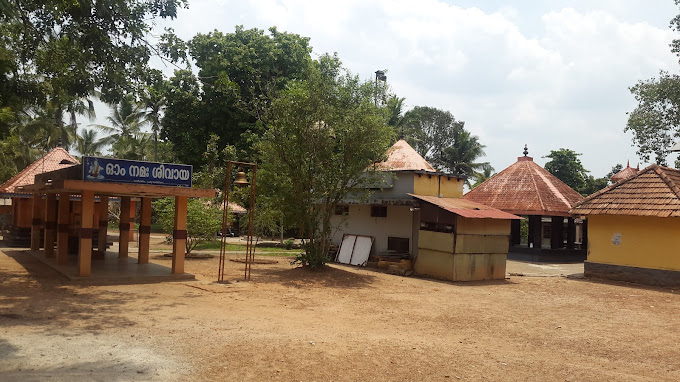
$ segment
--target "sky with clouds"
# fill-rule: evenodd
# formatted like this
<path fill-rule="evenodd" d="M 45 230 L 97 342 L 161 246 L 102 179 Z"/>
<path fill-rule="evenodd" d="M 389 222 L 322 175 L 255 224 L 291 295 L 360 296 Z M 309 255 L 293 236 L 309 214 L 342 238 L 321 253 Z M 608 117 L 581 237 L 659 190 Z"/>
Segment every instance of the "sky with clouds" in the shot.
<path fill-rule="evenodd" d="M 387 69 L 388 83 L 397 95 L 406 98 L 407 107 L 430 106 L 448 110 L 486 145 L 486 159 L 499 171 L 516 161 L 526 143 L 536 162 L 543 165 L 550 150 L 568 148 L 580 153 L 583 165 L 596 177 L 604 176 L 615 163 L 638 162 L 630 135 L 623 132 L 629 112 L 637 105 L 628 88 L 638 81 L 656 76 L 660 69 L 678 73 L 678 58 L 670 52 L 669 43 L 679 35 L 668 29 L 669 22 L 680 10 L 672 0 L 495 1 L 391 0 L 189 0 L 189 9 L 181 10 L 176 21 L 159 23 L 157 32 L 170 25 L 183 40 L 215 29 L 231 33 L 236 25 L 267 30 L 271 26 L 308 37 L 316 55 L 337 52 L 348 69 L 366 79 L 372 79 L 376 70 Z"/>

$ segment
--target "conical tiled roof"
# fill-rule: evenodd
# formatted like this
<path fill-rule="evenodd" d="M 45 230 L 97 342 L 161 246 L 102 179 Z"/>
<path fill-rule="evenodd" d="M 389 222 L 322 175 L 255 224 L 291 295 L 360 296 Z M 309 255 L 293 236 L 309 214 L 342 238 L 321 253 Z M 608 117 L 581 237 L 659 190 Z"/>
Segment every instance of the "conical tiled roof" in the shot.
<path fill-rule="evenodd" d="M 79 164 L 78 160 L 69 154 L 66 150 L 61 147 L 56 147 L 41 158 L 34 162 L 0 186 L 0 193 L 19 193 L 16 187 L 33 184 L 35 175 L 61 169 Z"/>
<path fill-rule="evenodd" d="M 609 186 L 589 196 L 574 206 L 571 211 L 573 214 L 586 215 L 624 215 L 670 217 L 680 217 L 680 170 L 660 166 L 653 164 L 642 170 L 632 177 Z"/>
<path fill-rule="evenodd" d="M 615 183 L 624 179 L 630 178 L 631 177 L 638 173 L 639 169 L 630 167 L 629 163 L 628 161 L 627 166 L 627 167 L 618 172 L 610 178 L 611 182 Z"/>
<path fill-rule="evenodd" d="M 514 214 L 521 215 L 568 216 L 570 207 L 583 199 L 581 195 L 537 164 L 533 160 L 530 156 L 519 157 L 518 161 L 465 194 L 463 198 Z"/>
<path fill-rule="evenodd" d="M 401 139 L 394 144 L 388 151 L 386 160 L 375 165 L 375 170 L 388 171 L 416 171 L 437 172 L 434 168 L 404 140 Z"/>

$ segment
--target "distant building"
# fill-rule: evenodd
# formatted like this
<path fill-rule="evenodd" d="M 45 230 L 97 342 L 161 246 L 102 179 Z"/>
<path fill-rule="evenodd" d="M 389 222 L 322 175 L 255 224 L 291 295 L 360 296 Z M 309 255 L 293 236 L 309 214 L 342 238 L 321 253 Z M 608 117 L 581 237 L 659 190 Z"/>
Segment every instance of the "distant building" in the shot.
<path fill-rule="evenodd" d="M 574 214 L 588 216 L 589 243 L 587 260 L 584 267 L 586 277 L 597 277 L 656 285 L 680 285 L 680 234 L 680 170 L 659 166 L 654 164 L 633 175 L 591 195 L 575 205 L 570 211 Z"/>
<path fill-rule="evenodd" d="M 556 250 L 564 248 L 573 250 L 577 241 L 577 231 L 574 217 L 569 211 L 572 206 L 583 199 L 581 195 L 556 177 L 534 162 L 532 157 L 527 156 L 528 152 L 525 146 L 524 156 L 518 158 L 517 162 L 493 176 L 464 195 L 464 199 L 483 204 L 509 213 L 528 217 L 528 237 L 521 237 L 520 221 L 513 219 L 511 234 L 511 246 L 519 247 L 525 243 L 523 248 L 530 247 L 535 250 L 546 248 Z M 580 238 L 585 241 L 586 237 Z"/>
<path fill-rule="evenodd" d="M 395 255 L 401 255 L 412 262 L 416 273 L 454 281 L 465 280 L 504 279 L 505 267 L 510 229 L 510 220 L 520 218 L 480 204 L 462 200 L 464 177 L 438 172 L 404 140 L 399 140 L 389 149 L 386 161 L 375 164 L 375 169 L 382 171 L 383 176 L 379 182 L 372 187 L 372 193 L 367 201 L 349 198 L 337 210 L 331 222 L 338 229 L 333 238 L 333 244 L 340 245 L 345 235 L 372 236 L 371 256 L 378 259 Z"/>
<path fill-rule="evenodd" d="M 615 183 L 622 180 L 627 179 L 633 176 L 639 172 L 639 166 L 635 168 L 630 167 L 630 163 L 628 161 L 626 168 L 625 168 L 613 175 L 610 179 L 611 183 Z"/>

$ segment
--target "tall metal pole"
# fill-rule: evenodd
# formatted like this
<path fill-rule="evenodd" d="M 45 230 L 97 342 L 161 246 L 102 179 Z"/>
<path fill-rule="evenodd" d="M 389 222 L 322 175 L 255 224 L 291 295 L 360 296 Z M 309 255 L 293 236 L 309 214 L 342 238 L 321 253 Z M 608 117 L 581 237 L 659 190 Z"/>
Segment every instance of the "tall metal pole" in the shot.
<path fill-rule="evenodd" d="M 222 231 L 220 253 L 218 273 L 218 281 L 224 281 L 224 271 L 226 252 L 226 233 L 228 226 L 228 216 L 229 200 L 231 180 L 231 169 L 232 163 L 230 160 L 227 164 L 226 173 L 225 197 L 223 203 L 223 214 Z"/>

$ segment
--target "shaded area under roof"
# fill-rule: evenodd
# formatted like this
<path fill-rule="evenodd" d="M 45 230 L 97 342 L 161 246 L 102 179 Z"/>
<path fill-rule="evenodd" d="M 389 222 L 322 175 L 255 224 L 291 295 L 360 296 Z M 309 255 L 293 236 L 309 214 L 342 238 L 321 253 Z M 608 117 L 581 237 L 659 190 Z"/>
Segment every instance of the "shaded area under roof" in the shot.
<path fill-rule="evenodd" d="M 518 161 L 473 189 L 463 196 L 464 199 L 483 204 L 512 214 L 523 215 L 570 216 L 569 210 L 575 204 L 583 199 L 581 195 L 563 182 L 534 162 L 530 156 L 519 157 Z"/>
<path fill-rule="evenodd" d="M 669 217 L 680 217 L 680 170 L 670 168 L 653 164 L 639 172 L 632 177 L 613 184 L 589 196 L 574 206 L 571 210 L 572 214 L 587 215 L 623 215 Z"/>
<path fill-rule="evenodd" d="M 22 193 L 23 191 L 18 189 L 18 187 L 29 185 L 34 183 L 35 176 L 42 173 L 49 172 L 62 169 L 76 165 L 80 163 L 77 159 L 69 154 L 66 150 L 61 147 L 56 147 L 41 158 L 31 164 L 0 186 L 0 193 Z"/>
<path fill-rule="evenodd" d="M 375 169 L 381 171 L 414 171 L 437 172 L 434 168 L 404 140 L 402 139 L 394 144 L 387 152 L 387 158 L 385 161 L 375 164 Z"/>
<path fill-rule="evenodd" d="M 482 204 L 459 198 L 442 198 L 434 196 L 430 196 L 413 194 L 407 194 L 420 200 L 433 204 L 441 208 L 458 215 L 467 218 L 479 218 L 502 219 L 523 219 L 520 217 Z"/>

